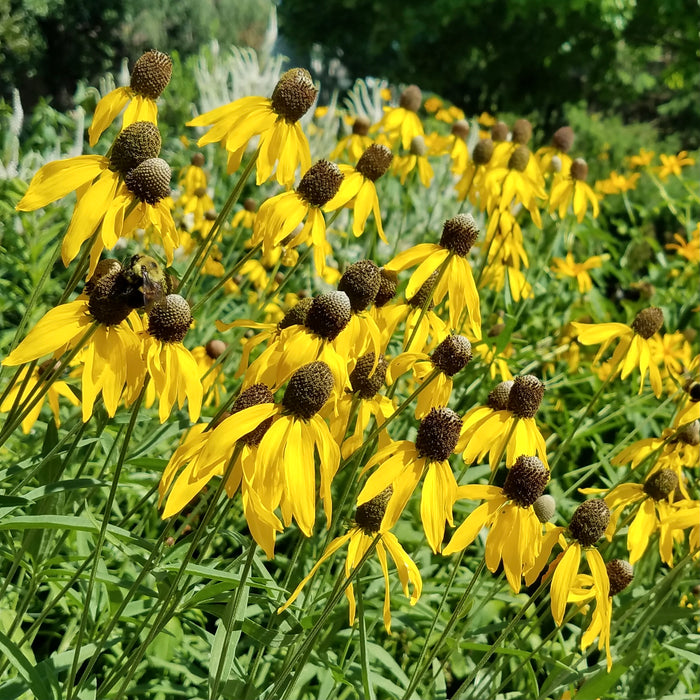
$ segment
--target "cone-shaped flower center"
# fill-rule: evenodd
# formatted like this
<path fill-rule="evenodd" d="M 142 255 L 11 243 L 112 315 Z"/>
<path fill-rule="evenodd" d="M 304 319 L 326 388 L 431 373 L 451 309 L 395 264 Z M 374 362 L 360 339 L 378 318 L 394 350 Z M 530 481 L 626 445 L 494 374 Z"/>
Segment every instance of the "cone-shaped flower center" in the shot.
<path fill-rule="evenodd" d="M 514 384 L 514 380 L 508 380 L 500 383 L 490 392 L 487 401 L 487 406 L 491 408 L 495 411 L 504 410 L 508 409 L 508 403 L 510 392 Z"/>
<path fill-rule="evenodd" d="M 412 84 L 405 88 L 400 97 L 399 102 L 399 106 L 405 109 L 416 113 L 420 108 L 422 101 L 422 92 L 417 85 Z"/>
<path fill-rule="evenodd" d="M 588 171 L 588 166 L 585 160 L 581 158 L 577 158 L 572 162 L 571 169 L 571 176 L 573 180 L 581 181 L 585 181 L 587 179 Z"/>
<path fill-rule="evenodd" d="M 205 163 L 205 156 L 201 153 L 195 153 L 191 158 L 191 165 L 197 167 L 203 167 Z"/>
<path fill-rule="evenodd" d="M 314 298 L 306 316 L 305 325 L 308 329 L 329 341 L 335 339 L 350 321 L 352 310 L 348 295 L 341 291 L 334 291 Z"/>
<path fill-rule="evenodd" d="M 700 421 L 696 420 L 692 422 L 684 425 L 676 431 L 675 439 L 685 444 L 693 446 L 700 444 Z"/>
<path fill-rule="evenodd" d="M 489 138 L 481 139 L 475 146 L 473 150 L 472 157 L 473 160 L 476 165 L 484 165 L 489 163 L 492 157 L 494 150 L 494 142 Z"/>
<path fill-rule="evenodd" d="M 577 540 L 582 546 L 591 546 L 597 542 L 604 534 L 610 519 L 610 511 L 604 500 L 600 499 L 591 499 L 578 506 L 571 519 L 569 525 L 569 530 L 573 538 Z"/>
<path fill-rule="evenodd" d="M 508 125 L 504 121 L 499 121 L 492 126 L 491 133 L 492 138 L 494 142 L 503 142 L 507 140 L 509 129 Z"/>
<path fill-rule="evenodd" d="M 534 504 L 537 499 L 541 496 L 549 480 L 549 471 L 536 456 L 520 456 L 509 470 L 503 488 L 504 494 L 518 505 L 524 508 Z"/>
<path fill-rule="evenodd" d="M 257 201 L 252 198 L 248 197 L 243 200 L 243 207 L 245 211 L 251 212 L 255 212 L 257 208 Z"/>
<path fill-rule="evenodd" d="M 265 384 L 258 383 L 252 385 L 240 393 L 236 399 L 231 409 L 231 414 L 234 414 L 242 410 L 256 405 L 268 403 L 274 403 L 274 398 L 272 392 Z M 253 447 L 259 445 L 264 435 L 272 424 L 273 418 L 271 417 L 262 422 L 253 430 L 243 436 L 240 440 L 247 445 Z M 220 341 L 210 341 L 213 342 L 222 342 Z"/>
<path fill-rule="evenodd" d="M 376 357 L 372 351 L 360 357 L 355 367 L 349 376 L 350 381 L 353 392 L 357 392 L 361 399 L 371 399 L 381 389 L 384 383 L 388 366 L 386 359 L 383 356 L 379 358 L 375 371 L 370 375 Z"/>
<path fill-rule="evenodd" d="M 525 145 L 518 145 L 511 155 L 508 162 L 507 167 L 512 170 L 523 172 L 526 170 L 530 156 L 530 151 Z"/>
<path fill-rule="evenodd" d="M 369 119 L 366 116 L 360 115 L 356 117 L 356 118 L 353 124 L 352 131 L 353 134 L 361 136 L 367 136 L 371 123 Z"/>
<path fill-rule="evenodd" d="M 390 485 L 369 501 L 357 507 L 355 517 L 355 521 L 358 527 L 362 529 L 365 534 L 369 536 L 373 535 L 380 531 L 382 521 L 388 504 L 393 492 L 393 487 Z"/>
<path fill-rule="evenodd" d="M 463 257 L 467 255 L 479 235 L 479 230 L 473 217 L 471 214 L 460 214 L 444 222 L 440 243 L 441 246 Z"/>
<path fill-rule="evenodd" d="M 143 202 L 153 206 L 170 195 L 171 191 L 170 187 L 171 173 L 170 167 L 166 161 L 160 158 L 149 158 L 141 163 L 125 175 L 125 183 L 130 192 Z"/>
<path fill-rule="evenodd" d="M 432 461 L 445 461 L 453 451 L 458 441 L 462 424 L 462 420 L 455 412 L 448 408 L 432 408 L 430 412 L 421 422 L 418 429 L 415 443 L 419 456 L 424 457 Z"/>
<path fill-rule="evenodd" d="M 610 590 L 609 595 L 612 596 L 616 595 L 629 586 L 634 577 L 634 573 L 632 565 L 627 560 L 613 559 L 606 563 L 606 568 L 610 584 Z"/>
<path fill-rule="evenodd" d="M 451 128 L 451 134 L 456 136 L 461 139 L 465 141 L 468 137 L 470 130 L 468 122 L 464 119 L 460 119 L 453 124 Z"/>
<path fill-rule="evenodd" d="M 393 155 L 390 149 L 381 144 L 371 144 L 363 153 L 358 161 L 355 169 L 366 178 L 374 182 L 386 173 L 393 159 Z"/>
<path fill-rule="evenodd" d="M 88 309 L 93 318 L 102 324 L 107 326 L 119 324 L 130 314 L 133 308 L 124 295 L 126 283 L 122 275 L 123 271 L 121 264 L 117 260 L 106 259 L 100 261 L 96 267 L 95 272 L 85 286 L 84 290 L 89 296 Z"/>
<path fill-rule="evenodd" d="M 657 307 L 649 307 L 639 312 L 633 321 L 631 325 L 632 330 L 638 335 L 645 339 L 649 339 L 660 330 L 664 322 L 663 311 Z"/>
<path fill-rule="evenodd" d="M 459 335 L 451 335 L 444 339 L 435 349 L 431 357 L 432 364 L 446 375 L 452 376 L 464 368 L 472 358 L 472 349 L 470 341 L 466 337 Z"/>
<path fill-rule="evenodd" d="M 308 71 L 302 68 L 296 68 L 287 71 L 281 76 L 272 94 L 271 103 L 274 111 L 289 123 L 295 123 L 308 111 L 315 101 L 318 92 Z"/>
<path fill-rule="evenodd" d="M 536 413 L 542 400 L 546 386 L 534 375 L 517 376 L 509 392 L 507 408 L 515 415 L 520 418 L 532 418 Z"/>
<path fill-rule="evenodd" d="M 144 53 L 137 61 L 132 70 L 130 86 L 136 93 L 155 100 L 163 91 L 170 81 L 172 74 L 172 61 L 167 54 L 156 50 L 151 50 Z"/>
<path fill-rule="evenodd" d="M 375 307 L 382 307 L 395 297 L 398 283 L 398 276 L 396 272 L 385 269 L 383 266 L 380 270 L 380 286 L 374 301 Z"/>
<path fill-rule="evenodd" d="M 109 166 L 111 170 L 125 175 L 144 160 L 157 157 L 160 152 L 161 144 L 161 138 L 157 127 L 152 122 L 143 121 L 132 124 L 119 133 L 113 144 L 109 159 Z"/>
<path fill-rule="evenodd" d="M 523 145 L 527 144 L 532 135 L 532 124 L 526 119 L 519 119 L 515 121 L 512 130 L 512 142 Z"/>
<path fill-rule="evenodd" d="M 314 299 L 309 297 L 305 297 L 300 299 L 294 306 L 290 308 L 279 322 L 277 328 L 280 330 L 295 325 L 304 325 L 310 308 Z"/>
<path fill-rule="evenodd" d="M 175 294 L 169 294 L 161 301 L 156 303 L 148 314 L 148 331 L 151 336 L 163 342 L 170 343 L 182 342 L 192 322 L 192 317 L 189 304 L 182 296 Z"/>
<path fill-rule="evenodd" d="M 426 155 L 428 148 L 422 135 L 415 135 L 411 140 L 409 148 L 410 154 L 416 156 L 421 157 Z"/>
<path fill-rule="evenodd" d="M 223 354 L 226 349 L 227 345 L 224 341 L 217 339 L 213 339 L 208 341 L 205 347 L 206 354 L 213 360 L 215 360 Z"/>
<path fill-rule="evenodd" d="M 344 177 L 336 164 L 326 160 L 320 160 L 312 166 L 301 179 L 296 191 L 310 206 L 322 207 L 336 195 Z"/>
<path fill-rule="evenodd" d="M 437 278 L 438 272 L 436 271 L 431 274 L 411 298 L 407 299 L 407 303 L 414 308 L 423 308 L 428 300 L 429 298 L 427 309 L 429 310 L 433 308 L 434 304 L 432 300 L 433 287 Z"/>
<path fill-rule="evenodd" d="M 341 277 L 338 284 L 338 290 L 346 293 L 350 301 L 352 310 L 356 312 L 366 309 L 375 299 L 381 283 L 381 277 L 378 266 L 370 260 L 362 260 L 350 265 Z"/>
<path fill-rule="evenodd" d="M 556 501 L 550 494 L 544 494 L 537 498 L 533 504 L 533 509 L 538 519 L 543 523 L 549 522 L 555 514 L 556 506 Z"/>
<path fill-rule="evenodd" d="M 562 152 L 567 153 L 573 145 L 574 141 L 574 134 L 573 129 L 569 126 L 563 126 L 556 130 L 552 138 L 552 143 L 553 147 Z"/>
<path fill-rule="evenodd" d="M 678 477 L 671 469 L 661 469 L 650 476 L 646 481 L 643 487 L 644 492 L 656 501 L 660 501 L 666 499 L 677 487 L 679 483 Z"/>
<path fill-rule="evenodd" d="M 688 393 L 691 401 L 696 403 L 696 402 L 700 401 L 700 382 L 691 380 L 689 380 L 684 387 L 686 392 Z"/>
<path fill-rule="evenodd" d="M 285 408 L 299 418 L 308 420 L 314 416 L 323 406 L 329 398 L 333 387 L 333 375 L 327 364 L 320 361 L 316 361 L 303 366 L 293 373 L 287 385 L 282 402 Z"/>

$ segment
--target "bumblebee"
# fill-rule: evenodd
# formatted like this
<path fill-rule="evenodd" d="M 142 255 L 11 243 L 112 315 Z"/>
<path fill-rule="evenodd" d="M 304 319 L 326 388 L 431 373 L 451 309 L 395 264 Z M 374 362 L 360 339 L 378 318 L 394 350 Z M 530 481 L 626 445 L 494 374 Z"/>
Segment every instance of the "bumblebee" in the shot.
<path fill-rule="evenodd" d="M 121 297 L 134 308 L 144 307 L 148 313 L 156 302 L 162 301 L 171 290 L 169 279 L 157 261 L 148 255 L 137 254 L 132 257 L 122 271 L 121 276 L 126 284 Z"/>

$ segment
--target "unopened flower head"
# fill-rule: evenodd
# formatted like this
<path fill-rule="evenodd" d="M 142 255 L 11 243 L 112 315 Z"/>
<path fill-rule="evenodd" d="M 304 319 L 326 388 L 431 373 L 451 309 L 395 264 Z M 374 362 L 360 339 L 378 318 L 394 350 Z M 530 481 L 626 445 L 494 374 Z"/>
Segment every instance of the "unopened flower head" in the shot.
<path fill-rule="evenodd" d="M 168 54 L 155 50 L 151 50 L 144 53 L 136 62 L 131 73 L 130 86 L 135 93 L 154 100 L 160 95 L 170 82 L 173 64 Z"/>
<path fill-rule="evenodd" d="M 544 494 L 537 498 L 533 504 L 533 509 L 538 519 L 542 523 L 549 522 L 553 517 L 556 511 L 556 500 L 549 494 Z"/>
<path fill-rule="evenodd" d="M 424 138 L 422 135 L 416 135 L 411 139 L 409 148 L 411 155 L 421 157 L 427 155 L 428 148 Z"/>
<path fill-rule="evenodd" d="M 440 462 L 445 461 L 454 450 L 459 439 L 462 422 L 461 418 L 449 408 L 432 408 L 430 412 L 420 423 L 415 442 L 416 448 L 419 455 L 433 461 Z"/>
<path fill-rule="evenodd" d="M 538 458 L 533 456 L 520 456 L 508 472 L 503 488 L 504 493 L 519 506 L 525 508 L 533 505 L 542 494 L 549 480 L 550 472 Z"/>
<path fill-rule="evenodd" d="M 353 311 L 357 312 L 366 309 L 374 300 L 379 290 L 381 282 L 381 274 L 376 264 L 370 260 L 361 260 L 350 265 L 342 275 L 338 284 L 338 290 L 347 294 Z"/>
<path fill-rule="evenodd" d="M 605 501 L 601 499 L 591 499 L 578 506 L 571 519 L 569 525 L 569 531 L 572 537 L 585 547 L 594 545 L 604 534 L 609 524 L 611 513 Z"/>
<path fill-rule="evenodd" d="M 282 402 L 285 408 L 299 418 L 308 420 L 314 416 L 330 398 L 334 382 L 332 372 L 326 363 L 317 361 L 305 365 L 293 373 L 286 388 Z"/>
<path fill-rule="evenodd" d="M 227 345 L 224 341 L 217 339 L 211 339 L 205 346 L 205 351 L 208 357 L 214 360 L 218 359 L 222 355 L 226 349 Z"/>

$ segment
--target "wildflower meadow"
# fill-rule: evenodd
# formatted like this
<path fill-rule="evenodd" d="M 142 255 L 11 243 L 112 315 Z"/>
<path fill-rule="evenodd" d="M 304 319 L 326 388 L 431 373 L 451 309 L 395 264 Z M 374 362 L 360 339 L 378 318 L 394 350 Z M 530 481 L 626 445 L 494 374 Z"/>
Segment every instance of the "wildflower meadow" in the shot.
<path fill-rule="evenodd" d="M 19 93 L 3 108 L 0 174 L 0 698 L 55 700 L 146 698 L 240 699 L 693 698 L 700 694 L 700 513 L 698 478 L 700 459 L 700 194 L 696 152 L 628 138 L 622 150 L 590 113 L 574 110 L 551 131 L 521 114 L 468 113 L 425 85 L 366 78 L 334 93 L 278 53 L 210 45 L 188 62 L 154 48 L 96 85 L 83 85 L 76 110 L 62 112 L 43 102 L 25 115 Z"/>

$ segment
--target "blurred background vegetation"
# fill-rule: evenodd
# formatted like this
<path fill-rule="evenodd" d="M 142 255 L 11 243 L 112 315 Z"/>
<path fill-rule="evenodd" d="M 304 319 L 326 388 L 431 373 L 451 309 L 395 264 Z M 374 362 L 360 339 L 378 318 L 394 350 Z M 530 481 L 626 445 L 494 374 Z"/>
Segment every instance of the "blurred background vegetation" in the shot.
<path fill-rule="evenodd" d="M 272 9 L 276 7 L 279 25 L 278 48 L 296 63 L 311 66 L 326 88 L 348 86 L 355 77 L 381 76 L 397 84 L 414 83 L 455 103 L 469 114 L 510 112 L 529 116 L 549 133 L 564 121 L 572 105 L 605 116 L 615 115 L 623 122 L 648 122 L 662 138 L 674 134 L 683 149 L 700 147 L 698 92 L 699 88 L 697 0 L 514 0 L 486 3 L 479 0 L 435 0 L 431 3 L 402 0 L 279 0 L 148 0 L 0 0 L 0 97 L 9 100 L 13 86 L 18 88 L 27 111 L 46 96 L 58 110 L 70 108 L 79 80 L 94 83 L 100 75 L 118 69 L 124 56 L 132 62 L 148 47 L 177 53 L 183 63 L 215 39 L 222 45 L 262 46 Z"/>

